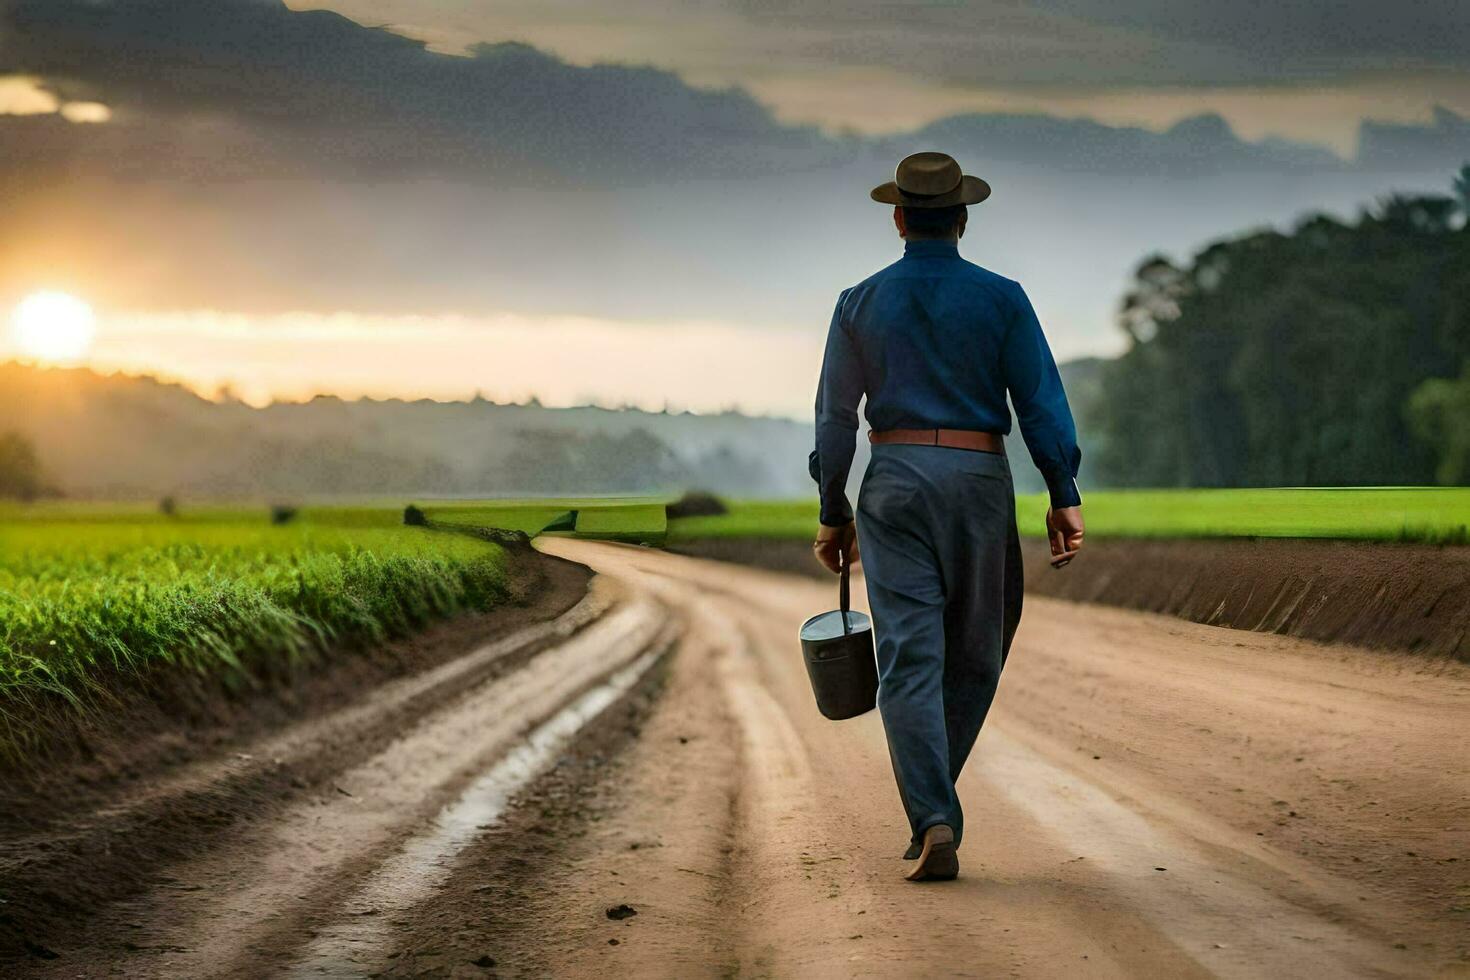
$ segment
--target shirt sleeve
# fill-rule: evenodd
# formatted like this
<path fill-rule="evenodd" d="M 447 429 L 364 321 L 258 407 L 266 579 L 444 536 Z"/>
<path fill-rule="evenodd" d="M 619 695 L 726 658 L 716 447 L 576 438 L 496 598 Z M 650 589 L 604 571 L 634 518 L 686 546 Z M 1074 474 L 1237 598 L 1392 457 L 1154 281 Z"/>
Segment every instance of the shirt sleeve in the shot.
<path fill-rule="evenodd" d="M 1081 503 L 1076 481 L 1081 459 L 1074 423 L 1056 364 L 1032 304 L 1019 284 L 1014 284 L 1013 317 L 1008 330 L 1002 356 L 1004 378 L 1028 451 L 1047 485 L 1052 507 L 1057 508 L 1075 506 Z"/>
<path fill-rule="evenodd" d="M 816 445 L 809 458 L 809 472 L 818 485 L 820 497 L 820 523 L 830 526 L 841 526 L 853 520 L 853 512 L 846 495 L 846 484 L 854 455 L 858 420 L 857 409 L 864 393 L 861 366 L 842 316 L 848 291 L 844 291 L 838 300 L 829 329 L 815 404 L 815 427 Z"/>

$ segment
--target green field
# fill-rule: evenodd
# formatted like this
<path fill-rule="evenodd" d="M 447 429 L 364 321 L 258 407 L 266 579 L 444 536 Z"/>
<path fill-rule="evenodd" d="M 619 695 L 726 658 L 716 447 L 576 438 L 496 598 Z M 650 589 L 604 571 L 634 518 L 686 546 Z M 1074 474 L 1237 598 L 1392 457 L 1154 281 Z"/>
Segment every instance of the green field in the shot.
<path fill-rule="evenodd" d="M 553 524 L 579 536 L 643 542 L 661 542 L 665 529 L 664 500 L 648 498 L 461 501 L 422 504 L 431 527 L 404 527 L 402 505 L 385 503 L 306 507 L 287 524 L 271 524 L 268 508 L 183 506 L 176 515 L 161 514 L 156 505 L 57 502 L 38 505 L 0 504 L 0 755 L 21 751 L 39 729 L 97 709 L 111 693 L 170 672 L 197 675 L 243 689 L 280 676 L 331 648 L 373 644 L 459 610 L 488 608 L 506 596 L 509 555 L 495 543 L 455 531 L 495 528 L 537 534 Z"/>
<path fill-rule="evenodd" d="M 556 534 L 575 532 L 577 536 L 636 542 L 661 543 L 666 531 L 665 498 L 645 497 L 601 497 L 597 498 L 518 499 L 425 503 L 421 508 L 434 524 L 467 527 L 484 527 L 522 531 L 532 536 L 545 531 Z"/>
<path fill-rule="evenodd" d="M 1089 537 L 1297 537 L 1466 543 L 1470 517 L 1470 488 L 1351 488 L 1327 489 L 1104 491 L 1088 493 L 1083 504 Z M 669 523 L 669 541 L 710 537 L 767 537 L 810 538 L 818 520 L 815 498 L 796 502 L 734 502 L 724 516 L 678 519 Z M 1042 536 L 1046 499 L 1042 494 L 1018 497 L 1018 525 L 1023 535 Z"/>
<path fill-rule="evenodd" d="M 213 509 L 171 517 L 131 507 L 0 507 L 0 753 L 21 746 L 36 726 L 95 708 L 114 689 L 145 680 L 159 670 L 189 672 L 244 687 L 285 672 L 329 647 L 377 642 L 458 610 L 491 606 L 506 595 L 507 556 L 499 546 L 461 534 L 401 526 L 401 511 L 347 507 L 307 512 L 283 527 L 270 524 L 266 510 Z"/>

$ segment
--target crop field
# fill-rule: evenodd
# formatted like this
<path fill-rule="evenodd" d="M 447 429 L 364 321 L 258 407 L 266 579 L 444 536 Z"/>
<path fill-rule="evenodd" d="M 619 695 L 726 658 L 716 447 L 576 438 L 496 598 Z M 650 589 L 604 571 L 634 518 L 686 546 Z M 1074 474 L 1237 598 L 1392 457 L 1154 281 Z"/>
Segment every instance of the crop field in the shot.
<path fill-rule="evenodd" d="M 1090 537 L 1289 537 L 1470 543 L 1470 488 L 1347 488 L 1319 489 L 1100 491 L 1086 494 L 1083 507 Z M 668 539 L 675 541 L 706 537 L 810 537 L 818 519 L 815 498 L 796 502 L 733 502 L 727 515 L 671 520 Z M 1022 535 L 1042 536 L 1047 502 L 1043 494 L 1018 497 L 1018 524 Z"/>
<path fill-rule="evenodd" d="M 454 530 L 490 528 L 646 542 L 661 542 L 665 529 L 664 501 L 647 498 L 462 501 L 422 504 L 432 527 L 404 527 L 402 506 L 385 503 L 308 507 L 282 525 L 272 524 L 268 508 L 188 507 L 166 516 L 153 505 L 69 503 L 0 506 L 0 754 L 19 750 L 39 718 L 86 714 L 120 684 L 143 680 L 159 670 L 184 671 L 244 688 L 285 673 L 333 646 L 377 643 L 459 610 L 488 608 L 505 596 L 509 556 L 497 545 Z"/>
<path fill-rule="evenodd" d="M 17 747 L 25 738 L 24 718 L 91 710 L 119 680 L 143 678 L 156 669 L 183 670 L 247 686 L 310 658 L 331 645 L 376 642 L 457 610 L 490 607 L 505 595 L 507 556 L 498 546 L 463 535 L 401 525 L 401 511 L 375 508 L 339 508 L 305 512 L 287 525 L 273 525 L 266 510 L 215 509 L 171 517 L 137 508 L 58 506 L 0 509 L 0 752 Z"/>

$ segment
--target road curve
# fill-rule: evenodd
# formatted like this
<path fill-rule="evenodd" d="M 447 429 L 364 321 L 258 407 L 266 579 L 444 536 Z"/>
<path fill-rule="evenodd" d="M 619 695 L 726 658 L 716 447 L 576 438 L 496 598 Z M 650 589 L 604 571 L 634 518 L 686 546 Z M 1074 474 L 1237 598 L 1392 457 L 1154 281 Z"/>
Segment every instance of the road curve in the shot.
<path fill-rule="evenodd" d="M 832 604 L 831 589 L 796 578 L 623 546 L 554 539 L 541 546 L 659 599 L 686 622 L 668 693 L 627 766 L 622 808 L 567 856 L 562 877 L 523 931 L 536 952 L 507 960 L 558 975 L 979 976 L 1470 976 L 1470 672 L 1462 665 L 1318 645 L 1094 606 L 1030 599 L 994 713 L 961 784 L 968 829 L 960 882 L 916 887 L 898 880 L 906 834 L 877 716 L 831 724 L 816 713 L 793 636 L 801 619 Z M 640 910 L 618 930 L 585 911 L 616 894 Z"/>

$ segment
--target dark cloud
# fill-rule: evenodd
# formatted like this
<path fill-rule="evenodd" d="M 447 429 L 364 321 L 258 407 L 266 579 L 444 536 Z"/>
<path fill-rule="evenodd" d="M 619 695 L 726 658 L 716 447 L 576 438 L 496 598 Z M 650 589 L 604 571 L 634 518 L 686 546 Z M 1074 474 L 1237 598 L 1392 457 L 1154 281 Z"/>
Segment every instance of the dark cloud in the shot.
<path fill-rule="evenodd" d="M 1236 77 L 1223 80 L 1255 82 L 1343 76 L 1358 72 L 1387 73 L 1432 67 L 1470 69 L 1470 6 L 1462 0 L 1415 0 L 1406 4 L 1381 0 L 1231 0 L 1038 0 L 1038 6 L 1090 23 L 1116 28 L 1158 39 L 1162 45 L 1194 45 L 1229 53 L 1238 70 Z"/>
<path fill-rule="evenodd" d="M 908 138 L 911 143 L 950 147 L 968 159 L 1026 164 L 1045 160 L 1051 170 L 1083 173 L 1189 175 L 1219 173 L 1329 171 L 1343 169 L 1347 164 L 1328 150 L 1282 140 L 1248 143 L 1238 138 L 1221 116 L 1208 114 L 1189 118 L 1161 133 L 1135 127 L 1112 127 L 1085 120 L 1065 120 L 1033 115 L 977 114 L 949 117 L 924 127 Z"/>
<path fill-rule="evenodd" d="M 1361 127 L 1358 164 L 1365 169 L 1402 170 L 1411 168 L 1438 169 L 1449 173 L 1470 162 L 1470 121 L 1443 107 L 1436 107 L 1431 125 L 1412 125 L 1366 122 Z"/>
<path fill-rule="evenodd" d="M 645 173 L 731 175 L 776 160 L 800 163 L 829 148 L 813 131 L 777 125 L 745 92 L 694 90 L 668 71 L 624 66 L 574 67 L 520 44 L 481 45 L 468 58 L 432 53 L 421 43 L 323 11 L 292 12 L 277 0 L 10 0 L 0 38 L 0 64 L 7 72 L 37 75 L 62 98 L 102 101 L 114 109 L 116 122 L 185 172 L 195 163 L 208 170 L 232 163 L 260 173 L 330 162 L 350 173 L 496 174 L 538 183 L 574 178 L 636 179 Z"/>
<path fill-rule="evenodd" d="M 667 179 L 746 176 L 814 169 L 866 158 L 885 161 L 909 148 L 941 143 L 975 159 L 1128 174 L 1190 174 L 1258 170 L 1294 171 L 1337 168 L 1341 163 L 1320 150 L 1281 141 L 1244 143 L 1217 117 L 1200 117 L 1163 133 L 1041 116 L 975 115 L 942 120 L 906 137 L 881 140 L 831 139 L 809 129 L 778 124 L 767 110 L 740 90 L 710 91 L 688 86 L 675 74 L 651 68 L 608 65 L 576 67 L 521 43 L 480 44 L 467 58 L 428 51 L 423 43 L 325 11 L 293 11 L 273 0 L 8 0 L 0 42 L 2 70 L 36 75 L 63 99 L 101 101 L 115 110 L 112 124 L 76 127 L 54 116 L 0 118 L 1 178 L 17 174 L 216 178 L 308 176 L 338 179 L 432 177 L 538 186 L 647 184 Z M 1082 10 L 1044 12 L 1006 4 L 1007 20 L 993 33 L 997 44 L 1029 31 L 1081 38 Z M 938 54 L 957 54 L 975 39 L 945 28 L 985 7 L 955 4 L 914 6 L 910 28 L 953 38 Z M 768 4 L 748 12 L 793 19 L 831 14 L 830 44 L 863 48 L 836 8 L 789 0 L 773 13 Z M 1215 26 L 1190 41 L 1229 35 Z M 1414 137 L 1395 129 L 1377 142 Z"/>
<path fill-rule="evenodd" d="M 802 40 L 785 54 L 808 56 L 823 63 L 884 68 L 954 84 L 1002 88 L 1104 86 L 1115 87 L 1264 85 L 1347 80 L 1435 69 L 1470 70 L 1470 5 L 1461 0 L 1417 0 L 1407 3 L 1371 0 L 980 0 L 936 3 L 894 3 L 889 0 L 728 0 L 757 33 L 775 26 Z"/>

